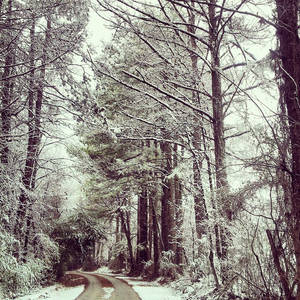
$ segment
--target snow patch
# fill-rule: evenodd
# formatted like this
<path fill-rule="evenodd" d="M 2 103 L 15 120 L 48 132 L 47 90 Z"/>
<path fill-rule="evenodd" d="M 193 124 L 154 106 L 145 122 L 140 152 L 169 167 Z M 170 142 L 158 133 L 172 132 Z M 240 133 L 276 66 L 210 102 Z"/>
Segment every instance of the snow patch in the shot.
<path fill-rule="evenodd" d="M 139 278 L 123 277 L 119 276 L 121 277 L 116 277 L 124 280 L 135 290 L 142 300 L 182 300 L 181 296 L 177 294 L 175 290 L 173 288 L 159 285 L 159 283 L 157 282 L 146 282 Z"/>
<path fill-rule="evenodd" d="M 110 298 L 112 293 L 113 293 L 114 289 L 115 288 L 103 288 L 105 295 L 104 294 L 104 299 L 109 299 Z"/>
<path fill-rule="evenodd" d="M 61 285 L 57 284 L 55 285 L 41 289 L 32 294 L 16 298 L 15 300 L 38 300 L 42 299 L 51 300 L 56 300 L 60 299 L 67 300 L 73 300 L 77 297 L 82 293 L 84 289 L 84 285 L 73 287 L 64 287 Z"/>
<path fill-rule="evenodd" d="M 133 288 L 139 295 L 142 300 L 151 300 L 155 299 L 160 300 L 182 300 L 182 298 L 178 295 L 176 295 L 176 292 L 172 289 L 168 287 L 164 287 L 144 286 L 133 286 Z"/>

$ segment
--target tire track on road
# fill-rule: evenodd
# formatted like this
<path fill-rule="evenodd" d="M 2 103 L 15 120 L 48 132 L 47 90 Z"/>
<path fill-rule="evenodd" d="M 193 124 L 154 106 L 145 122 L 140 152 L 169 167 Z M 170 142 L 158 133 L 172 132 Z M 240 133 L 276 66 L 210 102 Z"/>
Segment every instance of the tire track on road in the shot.
<path fill-rule="evenodd" d="M 137 293 L 133 289 L 126 281 L 107 275 L 91 273 L 73 271 L 71 272 L 67 272 L 67 274 L 72 274 L 86 278 L 88 280 L 88 284 L 85 289 L 75 300 L 141 300 Z M 105 287 L 113 287 L 114 290 L 109 298 L 104 299 L 105 293 L 103 289 Z"/>

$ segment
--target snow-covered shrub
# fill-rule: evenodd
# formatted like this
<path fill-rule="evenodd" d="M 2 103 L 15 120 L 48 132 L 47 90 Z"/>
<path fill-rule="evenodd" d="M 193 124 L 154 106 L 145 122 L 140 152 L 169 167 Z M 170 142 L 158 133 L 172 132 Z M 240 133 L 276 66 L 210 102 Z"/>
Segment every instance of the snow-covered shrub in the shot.
<path fill-rule="evenodd" d="M 58 246 L 50 240 L 48 236 L 44 235 L 40 237 L 43 245 L 43 253 L 38 253 L 34 254 L 31 252 L 29 253 L 25 263 L 18 261 L 14 256 L 14 250 L 19 242 L 9 232 L 0 226 L 0 275 L 1 273 L 0 282 L 0 299 L 5 299 L 5 297 L 12 297 L 16 295 L 25 293 L 34 286 L 37 286 L 48 280 L 53 268 L 53 265 L 58 258 Z"/>
<path fill-rule="evenodd" d="M 144 266 L 141 276 L 144 278 L 151 278 L 152 274 L 153 276 L 154 270 L 154 262 L 151 260 L 146 261 L 148 262 L 144 262 Z"/>
<path fill-rule="evenodd" d="M 0 291 L 1 299 L 4 299 L 6 297 L 11 297 L 20 293 L 23 293 L 27 291 L 33 286 L 37 285 L 42 277 L 44 271 L 47 267 L 44 262 L 38 259 L 30 259 L 25 263 L 18 263 L 16 259 L 12 254 L 13 247 L 16 242 L 14 238 L 10 234 L 5 231 L 0 231 L 0 272 L 1 276 L 0 283 Z"/>
<path fill-rule="evenodd" d="M 200 281 L 203 277 L 206 274 L 204 274 L 201 262 L 202 262 L 200 258 L 199 260 L 198 258 L 191 262 L 188 269 L 191 280 L 191 281 L 196 282 Z"/>
<path fill-rule="evenodd" d="M 127 268 L 127 261 L 129 258 L 127 246 L 125 240 L 123 240 L 118 242 L 113 245 L 110 251 L 111 258 L 108 265 L 110 269 L 116 271 L 120 271 Z"/>
<path fill-rule="evenodd" d="M 182 277 L 172 283 L 171 286 L 175 289 L 181 293 L 181 299 L 186 300 L 214 300 L 219 299 L 214 296 L 215 287 L 210 277 L 209 276 L 203 277 L 201 281 L 197 282 L 192 282 L 188 275 L 187 277 Z"/>
<path fill-rule="evenodd" d="M 12 296 L 27 292 L 33 287 L 39 285 L 40 279 L 42 276 L 45 269 L 45 266 L 41 260 L 33 259 L 23 264 L 19 264 L 15 261 L 13 257 L 10 257 L 10 266 L 6 270 L 4 274 L 3 273 L 4 280 L 1 284 L 4 294 L 11 297 Z"/>
<path fill-rule="evenodd" d="M 36 236 L 38 239 L 40 244 L 43 249 L 43 253 L 42 253 L 45 263 L 50 265 L 51 264 L 56 261 L 59 257 L 59 251 L 58 244 L 51 239 L 48 235 L 40 233 Z"/>
<path fill-rule="evenodd" d="M 179 266 L 174 263 L 173 264 L 175 254 L 174 253 L 174 252 L 170 250 L 168 251 L 162 251 L 162 253 L 160 263 L 160 275 L 164 278 L 173 280 L 177 278 L 179 273 Z"/>

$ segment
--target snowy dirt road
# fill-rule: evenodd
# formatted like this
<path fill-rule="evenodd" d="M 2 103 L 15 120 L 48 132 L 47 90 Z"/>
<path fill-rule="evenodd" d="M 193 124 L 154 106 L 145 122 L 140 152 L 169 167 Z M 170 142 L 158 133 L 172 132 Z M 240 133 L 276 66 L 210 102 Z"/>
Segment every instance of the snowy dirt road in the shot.
<path fill-rule="evenodd" d="M 84 292 L 77 297 L 76 300 L 102 300 L 100 299 L 107 300 L 141 300 L 137 294 L 126 282 L 107 275 L 94 274 L 82 272 L 68 272 L 68 274 L 75 274 L 86 278 L 89 283 Z M 105 293 L 103 289 L 108 287 L 112 287 L 114 289 L 109 298 L 105 298 Z"/>

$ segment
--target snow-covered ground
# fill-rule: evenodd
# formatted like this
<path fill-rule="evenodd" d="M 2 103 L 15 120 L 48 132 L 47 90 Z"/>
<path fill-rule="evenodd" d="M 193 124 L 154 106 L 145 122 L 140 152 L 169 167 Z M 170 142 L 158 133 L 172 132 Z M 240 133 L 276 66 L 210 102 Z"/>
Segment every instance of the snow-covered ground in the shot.
<path fill-rule="evenodd" d="M 132 279 L 134 278 L 120 276 L 120 278 L 127 281 L 133 288 L 138 294 L 142 300 L 181 300 L 181 298 L 172 288 L 161 286 L 159 284 L 151 282 L 147 282 L 137 279 Z M 59 284 L 55 285 L 41 289 L 29 295 L 21 297 L 16 298 L 15 300 L 38 300 L 42 299 L 49 300 L 73 300 L 83 291 L 84 287 L 83 285 L 76 287 L 70 288 L 64 287 Z M 113 288 L 105 288 L 105 299 L 109 299 L 110 296 L 113 291 Z M 109 272 L 104 272 L 101 270 L 93 273 L 105 273 L 110 276 Z"/>
<path fill-rule="evenodd" d="M 135 290 L 142 300 L 179 300 L 183 299 L 177 294 L 175 290 L 169 287 L 159 285 L 157 282 L 146 282 L 144 281 L 140 278 L 136 278 L 120 276 L 116 276 L 116 278 L 119 278 L 126 281 Z M 110 275 L 114 275 L 106 268 L 101 268 L 98 270 L 94 272 L 96 273 L 100 273 Z"/>
<path fill-rule="evenodd" d="M 172 289 L 168 287 L 158 286 L 153 286 L 153 283 L 146 283 L 142 281 L 131 281 L 128 277 L 128 280 L 126 277 L 126 280 L 133 288 L 138 294 L 142 300 L 181 300 L 180 296 L 176 294 L 175 290 Z"/>
<path fill-rule="evenodd" d="M 134 287 L 134 288 L 139 295 L 142 300 L 181 300 L 181 298 L 180 296 L 175 294 L 174 290 L 171 289 L 166 287 Z"/>
<path fill-rule="evenodd" d="M 16 298 L 15 300 L 39 300 L 43 299 L 48 300 L 73 300 L 77 297 L 79 296 L 84 289 L 83 285 L 80 286 L 67 288 L 58 284 L 45 288 L 41 289 L 29 295 L 24 296 Z M 104 299 L 109 299 L 109 298 L 112 293 L 114 289 L 112 288 L 104 288 L 105 296 L 104 294 Z"/>
<path fill-rule="evenodd" d="M 42 299 L 51 300 L 59 300 L 57 299 L 66 300 L 73 300 L 84 290 L 84 286 L 83 285 L 75 287 L 64 287 L 59 284 L 58 284 L 45 288 L 43 288 L 29 295 L 28 295 L 21 297 L 16 298 L 15 300 L 38 300 Z"/>

